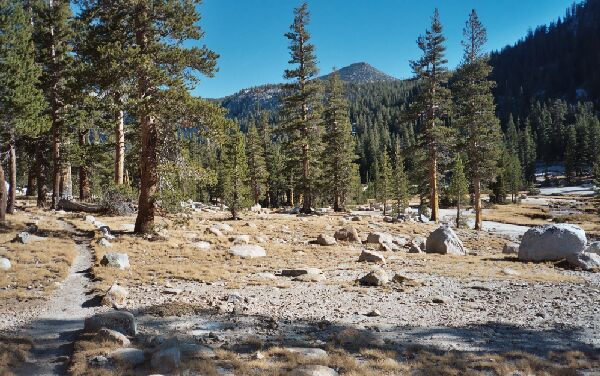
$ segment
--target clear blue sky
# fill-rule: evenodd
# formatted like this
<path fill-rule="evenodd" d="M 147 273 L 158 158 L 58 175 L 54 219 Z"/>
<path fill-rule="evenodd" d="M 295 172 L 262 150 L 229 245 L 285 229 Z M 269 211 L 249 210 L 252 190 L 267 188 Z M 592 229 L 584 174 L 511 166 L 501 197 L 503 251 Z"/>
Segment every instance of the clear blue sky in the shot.
<path fill-rule="evenodd" d="M 458 64 L 462 55 L 460 42 L 465 21 L 471 9 L 475 8 L 488 31 L 488 50 L 496 50 L 525 36 L 528 29 L 554 21 L 565 14 L 566 8 L 572 4 L 571 0 L 313 0 L 308 2 L 312 19 L 309 27 L 322 74 L 329 72 L 333 66 L 340 68 L 356 62 L 367 62 L 386 73 L 399 78 L 408 78 L 411 74 L 408 61 L 420 57 L 415 40 L 430 25 L 430 18 L 435 7 L 439 8 L 447 39 L 447 55 L 451 69 Z M 219 72 L 212 78 L 203 78 L 199 86 L 194 90 L 194 94 L 209 98 L 221 97 L 232 94 L 241 89 L 268 83 L 284 82 L 282 75 L 289 59 L 288 42 L 284 35 L 288 30 L 293 18 L 293 8 L 300 4 L 301 0 L 204 0 L 199 9 L 203 18 L 200 24 L 206 32 L 205 38 L 200 42 L 221 55 L 218 62 Z"/>

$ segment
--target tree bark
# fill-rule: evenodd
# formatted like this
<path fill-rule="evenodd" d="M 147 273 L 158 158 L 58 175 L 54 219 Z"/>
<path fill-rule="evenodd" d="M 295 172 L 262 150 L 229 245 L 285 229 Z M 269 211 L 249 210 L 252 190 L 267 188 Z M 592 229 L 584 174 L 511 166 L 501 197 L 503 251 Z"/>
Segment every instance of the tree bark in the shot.
<path fill-rule="evenodd" d="M 28 173 L 28 178 L 26 195 L 29 196 L 35 196 L 37 187 L 36 182 L 36 175 L 37 161 L 34 161 L 30 167 Z"/>
<path fill-rule="evenodd" d="M 430 158 L 429 163 L 429 169 L 430 191 L 431 221 L 438 222 L 439 218 L 439 203 L 437 173 L 437 155 L 435 145 L 430 142 L 429 149 Z"/>
<path fill-rule="evenodd" d="M 60 129 L 59 103 L 57 82 L 53 82 L 50 98 L 51 106 L 51 117 L 52 123 L 51 127 L 52 131 L 52 146 L 53 168 L 53 187 L 51 208 L 56 210 L 59 199 L 60 192 L 61 174 L 60 147 Z M 50 34 L 52 39 L 51 56 L 53 63 L 56 59 L 56 55 L 54 41 L 54 28 L 50 27 Z M 49 6 L 52 10 L 55 2 L 58 3 L 58 0 L 50 0 Z M 52 72 L 53 76 L 57 78 L 60 72 Z"/>
<path fill-rule="evenodd" d="M 89 177 L 89 166 L 87 166 L 87 162 L 84 160 L 81 164 L 79 168 L 79 197 L 81 201 L 85 201 L 91 199 L 91 191 Z M 88 130 L 79 133 L 79 146 L 84 147 L 87 143 Z"/>
<path fill-rule="evenodd" d="M 115 126 L 115 140 L 116 144 L 115 153 L 115 174 L 114 178 L 115 184 L 120 185 L 124 184 L 124 165 L 125 149 L 124 126 L 124 113 L 122 109 L 117 112 L 117 118 Z"/>
<path fill-rule="evenodd" d="M 457 210 L 456 223 L 456 227 L 459 228 L 460 228 L 460 217 L 461 203 L 460 196 L 457 200 Z"/>
<path fill-rule="evenodd" d="M 156 196 L 158 179 L 157 172 L 157 132 L 155 123 L 150 110 L 146 104 L 142 103 L 140 111 L 140 140 L 141 144 L 140 159 L 140 192 L 138 210 L 134 232 L 138 234 L 149 233 L 154 230 L 154 220 L 156 205 Z M 145 54 L 147 47 L 147 39 L 145 23 L 147 21 L 145 5 L 140 4 L 135 16 L 136 41 L 141 54 Z M 137 95 L 139 100 L 143 101 L 147 99 L 150 91 L 150 86 L 149 79 L 143 69 L 143 67 L 139 67 L 140 71 L 137 82 Z"/>
<path fill-rule="evenodd" d="M 38 140 L 38 146 L 36 150 L 36 169 L 37 191 L 37 207 L 42 208 L 46 207 L 46 198 L 47 194 L 46 183 L 46 169 L 44 155 L 44 150 L 43 148 L 44 144 L 43 140 Z"/>
<path fill-rule="evenodd" d="M 7 208 L 6 210 L 8 214 L 14 214 L 15 207 L 16 189 L 16 174 L 17 176 L 16 167 L 16 153 L 15 149 L 14 138 L 9 145 L 9 188 L 7 200 Z"/>
<path fill-rule="evenodd" d="M 481 196 L 481 183 L 479 179 L 475 179 L 474 184 L 474 202 L 476 218 L 475 221 L 475 230 L 482 230 L 482 219 Z"/>
<path fill-rule="evenodd" d="M 4 225 L 6 221 L 7 194 L 8 194 L 5 182 L 5 178 L 4 171 L 0 163 L 0 186 L 1 184 L 0 191 L 0 225 Z"/>
<path fill-rule="evenodd" d="M 62 166 L 61 173 L 60 198 L 64 198 L 70 201 L 73 197 L 72 171 L 71 162 L 67 162 L 63 163 L 63 168 Z"/>

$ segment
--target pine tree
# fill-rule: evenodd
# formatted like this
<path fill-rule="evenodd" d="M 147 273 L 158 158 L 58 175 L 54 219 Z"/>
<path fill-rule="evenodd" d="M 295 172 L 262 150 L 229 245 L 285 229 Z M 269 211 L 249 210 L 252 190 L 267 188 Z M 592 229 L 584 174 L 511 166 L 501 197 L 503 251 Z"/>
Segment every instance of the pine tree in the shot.
<path fill-rule="evenodd" d="M 318 74 L 314 45 L 310 43 L 310 34 L 307 29 L 310 19 L 307 2 L 294 10 L 294 20 L 286 37 L 290 42 L 289 48 L 291 57 L 289 63 L 293 67 L 285 71 L 284 78 L 288 80 L 294 80 L 286 86 L 290 94 L 284 99 L 283 104 L 282 116 L 284 120 L 282 132 L 285 136 L 285 145 L 290 181 L 298 182 L 303 197 L 302 212 L 307 213 L 311 212 L 319 172 L 318 165 L 321 149 L 322 126 L 320 112 L 320 103 L 321 91 L 319 81 L 314 79 Z M 301 175 L 297 180 L 294 175 Z"/>
<path fill-rule="evenodd" d="M 482 230 L 481 186 L 496 177 L 498 160 L 500 156 L 501 133 L 498 119 L 495 115 L 494 99 L 491 91 L 495 83 L 487 78 L 491 72 L 491 68 L 488 63 L 488 58 L 483 49 L 487 39 L 486 30 L 480 22 L 476 12 L 472 10 L 463 33 L 465 39 L 462 42 L 464 49 L 464 55 L 462 63 L 456 73 L 456 80 L 453 85 L 453 93 L 455 97 L 455 117 L 459 132 L 459 139 L 458 148 L 465 151 L 467 172 L 474 191 L 475 221 L 475 230 Z"/>
<path fill-rule="evenodd" d="M 263 110 L 259 115 L 258 119 L 256 123 L 259 140 L 261 148 L 261 152 L 262 158 L 265 162 L 265 171 L 266 179 L 264 183 L 265 185 L 265 198 L 263 202 L 264 206 L 267 207 L 273 206 L 276 202 L 275 197 L 278 195 L 277 190 L 281 188 L 276 182 L 280 177 L 282 170 L 276 169 L 275 150 L 276 147 L 273 142 L 272 137 L 271 127 L 269 123 L 269 113 Z"/>
<path fill-rule="evenodd" d="M 424 143 L 427 149 L 429 190 L 431 213 L 431 220 L 437 222 L 439 218 L 438 159 L 438 151 L 440 144 L 444 139 L 444 131 L 443 117 L 447 115 L 450 105 L 449 101 L 450 93 L 446 86 L 448 77 L 447 62 L 445 55 L 445 38 L 442 33 L 442 25 L 440 21 L 438 9 L 436 9 L 431 20 L 431 26 L 424 36 L 420 36 L 417 41 L 418 46 L 423 54 L 419 60 L 411 61 L 411 67 L 420 85 L 420 91 L 412 105 L 412 109 L 420 118 L 424 126 Z"/>
<path fill-rule="evenodd" d="M 393 172 L 388 152 L 385 150 L 381 153 L 379 165 L 380 167 L 380 172 L 378 182 L 378 188 L 380 200 L 383 205 L 383 215 L 385 216 L 387 213 L 387 201 L 389 197 L 394 194 L 392 187 L 393 177 Z"/>
<path fill-rule="evenodd" d="M 393 166 L 393 174 L 392 179 L 393 193 L 396 200 L 396 210 L 398 214 L 402 213 L 408 206 L 410 197 L 408 184 L 408 180 L 404 164 L 404 160 L 401 149 L 399 139 L 397 139 L 395 143 L 395 148 Z"/>
<path fill-rule="evenodd" d="M 535 181 L 536 161 L 536 147 L 534 139 L 532 130 L 529 124 L 527 122 L 526 125 L 523 129 L 520 136 L 520 148 L 519 155 L 521 164 L 523 168 L 523 172 L 526 182 L 531 183 Z"/>
<path fill-rule="evenodd" d="M 600 215 L 600 157 L 597 157 L 596 160 L 592 166 L 592 171 L 593 181 L 595 188 L 595 195 L 593 199 L 593 202 L 594 206 Z"/>
<path fill-rule="evenodd" d="M 460 154 L 457 154 L 453 165 L 452 171 L 452 175 L 450 184 L 449 188 L 449 192 L 453 200 L 455 201 L 457 209 L 456 224 L 457 227 L 460 227 L 461 219 L 460 221 L 461 210 L 461 206 L 462 202 L 466 200 L 466 196 L 468 195 L 468 184 Z"/>
<path fill-rule="evenodd" d="M 573 183 L 576 173 L 577 169 L 577 151 L 578 153 L 577 144 L 577 135 L 575 126 L 573 125 L 567 127 L 566 131 L 567 135 L 566 141 L 565 156 L 565 175 L 566 179 L 569 184 Z"/>
<path fill-rule="evenodd" d="M 266 187 L 268 175 L 261 142 L 256 125 L 253 122 L 248 129 L 246 147 L 248 166 L 248 172 L 251 191 L 255 204 L 259 203 L 261 198 L 266 194 L 267 189 Z"/>
<path fill-rule="evenodd" d="M 41 86 L 49 104 L 49 112 L 51 123 L 51 133 L 50 137 L 52 152 L 52 208 L 57 208 L 60 197 L 62 172 L 63 168 L 62 144 L 66 128 L 65 119 L 69 104 L 68 98 L 70 93 L 69 85 L 73 79 L 72 68 L 73 61 L 72 50 L 73 35 L 70 2 L 63 0 L 50 0 L 49 2 L 39 1 L 33 2 L 34 39 L 38 56 L 38 61 L 42 66 Z M 38 205 L 44 205 L 45 198 L 38 197 Z M 38 181 L 38 185 L 46 183 Z"/>
<path fill-rule="evenodd" d="M 42 93 L 38 87 L 41 74 L 41 68 L 35 61 L 35 51 L 33 43 L 33 27 L 21 1 L 11 0 L 0 0 L 0 125 L 3 134 L 2 138 L 7 141 L 9 152 L 9 190 L 7 200 L 7 207 L 0 208 L 0 221 L 4 221 L 4 208 L 11 215 L 14 211 L 17 180 L 16 141 L 22 137 L 36 137 L 47 129 L 47 120 L 43 114 L 47 106 Z"/>
<path fill-rule="evenodd" d="M 168 133 L 161 132 L 161 116 L 169 115 L 165 108 L 178 109 L 185 105 L 189 95 L 187 89 L 194 86 L 199 78 L 192 73 L 196 72 L 211 77 L 216 69 L 217 55 L 206 47 L 189 46 L 188 42 L 200 40 L 204 33 L 198 25 L 200 18 L 195 1 L 179 0 L 141 0 L 134 3 L 124 0 L 106 1 L 90 0 L 85 11 L 90 14 L 89 22 L 96 26 L 94 31 L 100 34 L 96 48 L 109 54 L 118 53 L 119 59 L 109 59 L 113 64 L 103 64 L 98 68 L 105 70 L 103 76 L 107 76 L 114 72 L 116 79 L 126 79 L 128 91 L 120 94 L 130 100 L 131 111 L 139 128 L 140 151 L 140 192 L 137 218 L 135 228 L 135 233 L 147 233 L 153 231 L 158 181 L 158 147 L 162 137 Z"/>
<path fill-rule="evenodd" d="M 240 210 L 251 206 L 252 195 L 248 186 L 248 163 L 246 155 L 243 136 L 239 130 L 235 128 L 230 131 L 231 132 L 223 147 L 221 160 L 222 168 L 223 194 L 224 202 L 229 208 L 232 215 L 232 219 L 239 219 L 238 215 Z"/>
<path fill-rule="evenodd" d="M 514 154 L 510 153 L 506 155 L 506 160 L 503 174 L 503 178 L 506 183 L 507 190 L 511 195 L 511 199 L 512 203 L 516 203 L 517 196 L 523 184 L 522 179 L 522 168 L 518 156 Z"/>
<path fill-rule="evenodd" d="M 324 137 L 324 153 L 322 157 L 323 174 L 326 178 L 326 191 L 332 199 L 334 211 L 338 212 L 343 210 L 352 177 L 355 146 L 348 114 L 348 107 L 344 94 L 344 87 L 338 72 L 334 71 L 329 77 L 325 94 L 326 100 L 324 115 L 325 132 Z"/>

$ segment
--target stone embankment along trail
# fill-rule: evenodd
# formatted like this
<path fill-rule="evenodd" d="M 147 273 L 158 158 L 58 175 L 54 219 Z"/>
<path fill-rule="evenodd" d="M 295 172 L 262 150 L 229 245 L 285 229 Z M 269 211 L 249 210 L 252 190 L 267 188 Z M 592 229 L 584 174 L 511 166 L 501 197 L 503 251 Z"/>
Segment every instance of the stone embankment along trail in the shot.
<path fill-rule="evenodd" d="M 71 233 L 76 243 L 77 255 L 70 269 L 68 276 L 53 293 L 35 320 L 21 329 L 19 334 L 31 338 L 34 345 L 28 360 L 22 368 L 14 371 L 17 375 L 60 375 L 67 374 L 68 361 L 73 351 L 73 343 L 84 324 L 84 319 L 95 312 L 94 305 L 88 302 L 93 298 L 87 294 L 91 289 L 92 283 L 88 276 L 88 272 L 93 263 L 93 257 L 90 245 L 90 238 L 83 233 L 79 232 L 70 224 L 62 220 L 60 222 L 66 231 Z"/>

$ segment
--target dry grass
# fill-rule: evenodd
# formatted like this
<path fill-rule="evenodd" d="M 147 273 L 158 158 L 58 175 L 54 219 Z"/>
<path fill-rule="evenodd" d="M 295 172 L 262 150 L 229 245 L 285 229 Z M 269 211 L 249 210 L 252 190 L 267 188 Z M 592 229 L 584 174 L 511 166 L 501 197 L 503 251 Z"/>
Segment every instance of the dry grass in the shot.
<path fill-rule="evenodd" d="M 9 259 L 12 265 L 11 269 L 0 274 L 0 286 L 4 287 L 0 292 L 0 299 L 14 298 L 21 300 L 41 298 L 45 296 L 56 287 L 56 283 L 62 281 L 67 275 L 76 255 L 75 245 L 71 235 L 62 228 L 56 219 L 51 217 L 46 213 L 33 209 L 27 209 L 35 216 L 44 216 L 45 220 L 38 220 L 39 232 L 47 235 L 46 239 L 41 241 L 33 241 L 27 244 L 16 243 L 12 241 L 16 234 L 25 228 L 27 223 L 33 222 L 31 217 L 20 211 L 13 215 L 8 215 L 8 229 L 0 234 L 0 257 L 5 257 Z"/>
<path fill-rule="evenodd" d="M 547 224 L 552 217 L 547 208 L 535 205 L 518 205 L 510 204 L 508 205 L 495 205 L 484 214 L 484 220 L 494 221 L 501 223 L 526 226 L 541 225 Z"/>
<path fill-rule="evenodd" d="M 114 342 L 106 341 L 99 342 L 94 339 L 94 334 L 84 333 L 79 338 L 74 345 L 74 352 L 69 367 L 69 371 L 71 375 L 76 376 L 96 375 L 97 376 L 124 375 L 126 371 L 118 367 L 114 369 L 103 369 L 90 366 L 88 360 L 99 355 L 105 356 L 111 351 L 121 347 L 120 345 Z"/>
<path fill-rule="evenodd" d="M 18 367 L 25 362 L 26 362 L 28 353 L 32 347 L 32 343 L 30 339 L 26 338 L 4 336 L 0 334 L 0 375 L 3 376 L 14 375 L 11 371 Z"/>

